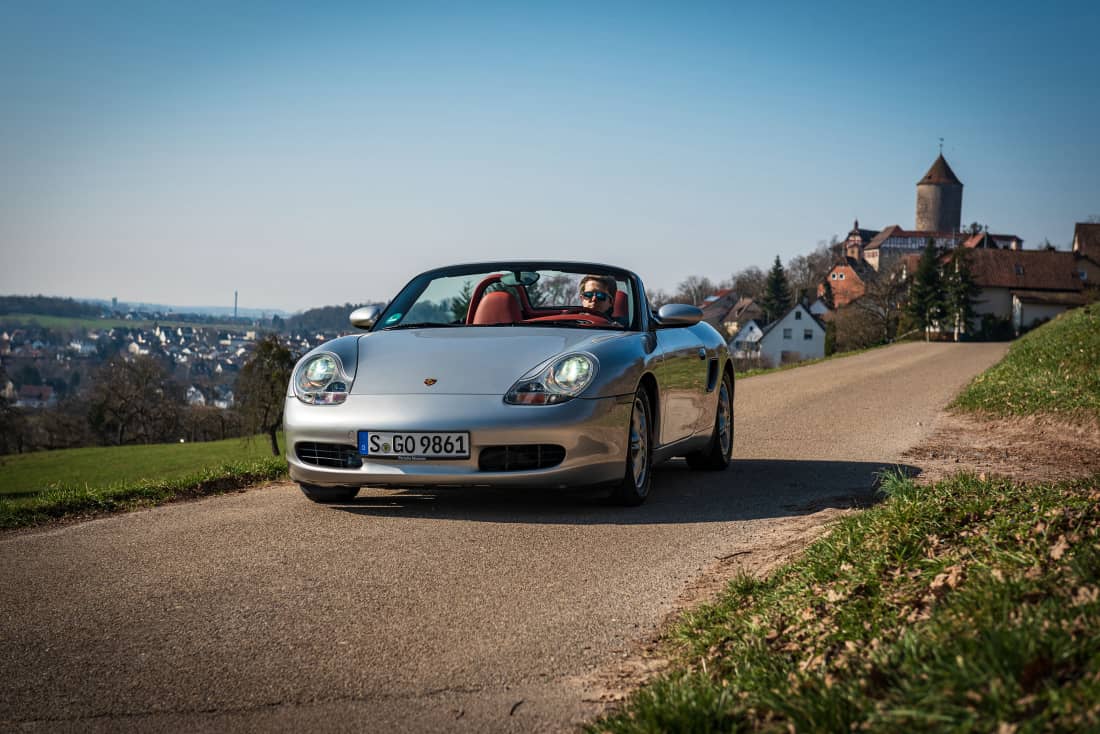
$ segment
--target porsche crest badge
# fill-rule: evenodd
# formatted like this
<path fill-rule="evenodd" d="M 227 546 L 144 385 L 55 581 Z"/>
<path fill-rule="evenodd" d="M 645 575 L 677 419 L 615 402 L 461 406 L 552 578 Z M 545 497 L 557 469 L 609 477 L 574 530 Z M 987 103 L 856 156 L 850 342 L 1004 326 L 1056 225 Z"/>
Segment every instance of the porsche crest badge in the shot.
<path fill-rule="evenodd" d="M 430 387 L 436 384 L 437 383 L 437 379 L 433 378 L 427 378 L 423 381 L 426 386 Z"/>

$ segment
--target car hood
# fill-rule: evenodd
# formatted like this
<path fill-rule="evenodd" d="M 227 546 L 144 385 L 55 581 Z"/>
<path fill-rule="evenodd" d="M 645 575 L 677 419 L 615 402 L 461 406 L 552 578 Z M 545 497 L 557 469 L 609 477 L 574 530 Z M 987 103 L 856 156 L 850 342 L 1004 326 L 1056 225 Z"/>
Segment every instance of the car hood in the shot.
<path fill-rule="evenodd" d="M 602 342 L 624 338 L 626 333 L 557 328 L 491 326 L 426 329 L 375 332 L 360 338 L 358 366 L 351 393 L 364 395 L 393 394 L 481 394 L 502 395 L 526 372 L 557 354 L 576 351 L 590 351 Z"/>

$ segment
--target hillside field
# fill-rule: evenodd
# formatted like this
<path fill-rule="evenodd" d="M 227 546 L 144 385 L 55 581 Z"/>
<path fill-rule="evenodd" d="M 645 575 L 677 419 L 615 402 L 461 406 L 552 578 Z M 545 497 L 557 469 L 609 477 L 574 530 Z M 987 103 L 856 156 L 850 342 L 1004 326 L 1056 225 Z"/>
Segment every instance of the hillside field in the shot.
<path fill-rule="evenodd" d="M 230 463 L 272 458 L 269 442 L 266 436 L 257 436 L 246 439 L 236 438 L 213 442 L 83 448 L 0 456 L 0 497 L 31 496 L 51 486 L 100 488 L 149 480 L 162 481 L 176 479 L 205 469 Z M 286 450 L 280 434 L 280 451 Z"/>

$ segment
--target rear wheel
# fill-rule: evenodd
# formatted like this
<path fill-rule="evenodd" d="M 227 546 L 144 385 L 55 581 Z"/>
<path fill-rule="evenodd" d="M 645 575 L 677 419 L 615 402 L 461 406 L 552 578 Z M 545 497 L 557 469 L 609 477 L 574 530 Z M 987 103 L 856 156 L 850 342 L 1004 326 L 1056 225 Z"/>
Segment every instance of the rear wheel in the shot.
<path fill-rule="evenodd" d="M 640 505 L 648 496 L 652 481 L 652 444 L 651 411 L 648 394 L 640 387 L 635 394 L 629 428 L 624 477 L 611 496 L 619 504 L 630 506 Z"/>
<path fill-rule="evenodd" d="M 348 501 L 356 497 L 359 491 L 359 487 L 326 487 L 306 484 L 302 483 L 300 487 L 305 496 L 312 501 L 318 503 L 331 503 Z"/>
<path fill-rule="evenodd" d="M 732 383 L 728 374 L 724 374 L 719 391 L 715 420 L 710 443 L 704 451 L 687 455 L 686 460 L 692 469 L 723 470 L 730 464 L 734 434 L 733 411 L 733 396 Z"/>

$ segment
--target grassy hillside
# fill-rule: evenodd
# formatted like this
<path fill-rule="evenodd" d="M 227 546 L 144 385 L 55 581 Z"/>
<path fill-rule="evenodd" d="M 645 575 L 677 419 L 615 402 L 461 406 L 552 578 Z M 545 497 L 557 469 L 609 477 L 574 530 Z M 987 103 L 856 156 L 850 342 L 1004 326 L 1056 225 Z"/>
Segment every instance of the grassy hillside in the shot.
<path fill-rule="evenodd" d="M 1069 311 L 1017 340 L 1000 363 L 973 380 L 954 402 L 954 407 L 1002 416 L 1019 416 L 1043 414 L 1057 415 L 1069 419 L 1100 421 L 1100 303 Z"/>
<path fill-rule="evenodd" d="M 1100 731 L 1100 530 L 1100 491 L 1093 482 L 1027 488 L 963 475 L 927 488 L 895 475 L 886 482 L 887 502 L 839 522 L 829 536 L 810 546 L 803 557 L 760 581 L 746 576 L 733 582 L 720 600 L 686 614 L 672 638 L 677 666 L 633 697 L 623 711 L 593 724 L 590 731 L 627 732 L 808 731 Z"/>
<path fill-rule="evenodd" d="M 57 330 L 98 329 L 141 326 L 144 322 L 127 321 L 120 319 L 101 319 L 93 317 L 77 317 L 44 315 L 40 314 L 10 313 L 0 315 L 0 323 L 8 328 L 23 327 L 38 327 Z"/>
<path fill-rule="evenodd" d="M 229 491 L 286 475 L 285 457 L 272 457 L 266 437 L 259 436 L 247 441 L 240 439 L 203 443 L 87 448 L 0 457 L 0 528 L 19 527 L 75 515 L 121 510 L 161 503 L 175 498 Z"/>
<path fill-rule="evenodd" d="M 106 487 L 113 484 L 137 482 L 146 479 L 176 479 L 203 468 L 239 461 L 249 461 L 272 456 L 267 436 L 257 436 L 247 440 L 237 438 L 214 442 L 142 445 L 115 447 L 96 447 L 0 456 L 0 496 L 32 494 L 50 486 L 69 486 Z"/>

